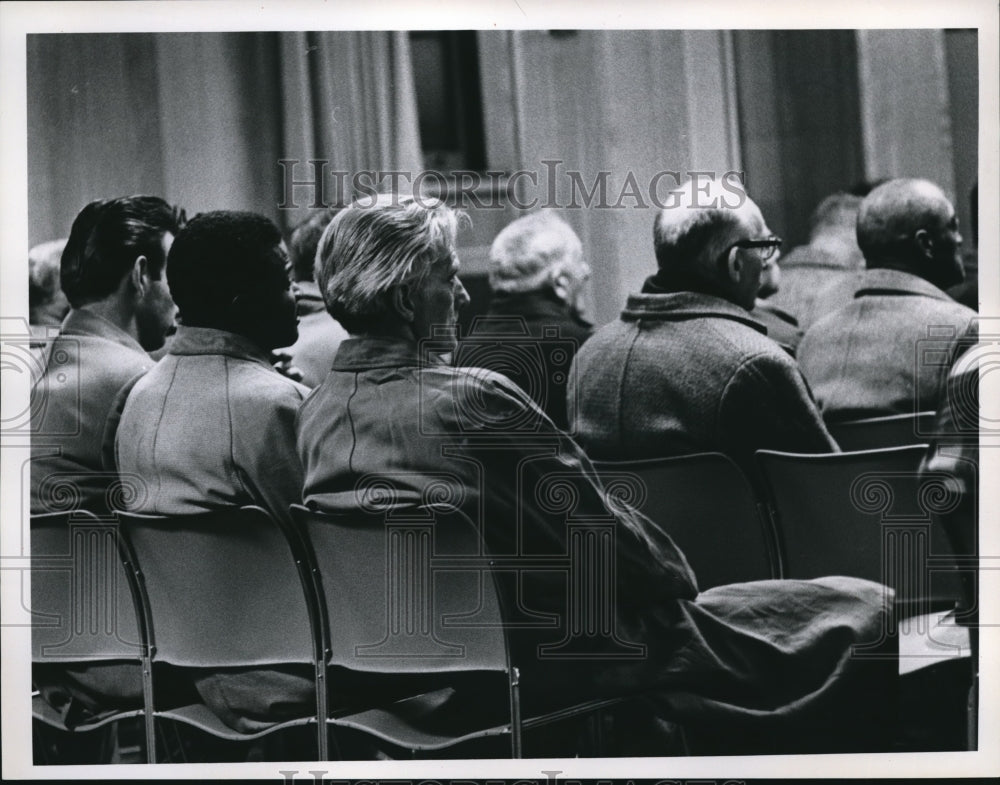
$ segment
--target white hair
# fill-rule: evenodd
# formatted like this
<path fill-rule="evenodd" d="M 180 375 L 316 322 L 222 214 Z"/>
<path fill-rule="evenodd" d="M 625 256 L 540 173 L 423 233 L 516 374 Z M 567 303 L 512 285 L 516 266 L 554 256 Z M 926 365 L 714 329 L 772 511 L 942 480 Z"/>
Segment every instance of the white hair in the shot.
<path fill-rule="evenodd" d="M 579 238 L 567 223 L 551 213 L 539 212 L 516 219 L 502 230 L 492 244 L 490 251 L 489 283 L 494 292 L 518 293 L 541 290 L 551 283 L 559 273 L 566 271 L 578 278 L 582 273 L 582 246 Z"/>
<path fill-rule="evenodd" d="M 324 231 L 317 248 L 315 271 L 316 279 L 328 310 L 349 332 L 363 332 L 390 311 L 389 294 L 397 286 L 422 280 L 435 262 L 453 254 L 459 220 L 465 215 L 436 200 L 383 193 L 374 200 L 359 200 L 337 214 Z"/>

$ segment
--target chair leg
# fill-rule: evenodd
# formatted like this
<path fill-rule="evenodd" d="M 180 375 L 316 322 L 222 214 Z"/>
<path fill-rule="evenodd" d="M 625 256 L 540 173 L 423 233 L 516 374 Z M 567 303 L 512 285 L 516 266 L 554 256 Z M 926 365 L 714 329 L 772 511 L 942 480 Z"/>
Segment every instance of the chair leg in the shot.
<path fill-rule="evenodd" d="M 515 667 L 510 668 L 509 681 L 511 716 L 511 744 L 512 758 L 519 760 L 522 756 L 522 729 L 519 684 L 519 670 Z"/>

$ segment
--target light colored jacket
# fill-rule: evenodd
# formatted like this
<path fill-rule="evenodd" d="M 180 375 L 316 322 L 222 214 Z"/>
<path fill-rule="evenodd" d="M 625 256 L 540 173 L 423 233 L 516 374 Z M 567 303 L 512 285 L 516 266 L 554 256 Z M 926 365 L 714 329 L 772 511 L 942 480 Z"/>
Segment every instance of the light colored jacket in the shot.
<path fill-rule="evenodd" d="M 796 354 L 803 373 L 810 384 L 825 419 L 835 421 L 937 409 L 955 341 L 964 334 L 976 312 L 952 300 L 945 292 L 918 276 L 894 270 L 874 269 L 860 273 L 860 283 L 851 302 L 817 321 L 805 334 Z"/>
<path fill-rule="evenodd" d="M 114 434 L 106 432 L 118 392 L 125 386 L 153 366 L 153 361 L 134 338 L 104 318 L 85 309 L 73 309 L 67 316 L 57 337 L 41 356 L 46 358 L 46 368 L 32 390 L 32 421 L 31 513 L 53 512 L 80 507 L 102 514 L 119 505 L 123 494 L 113 467 L 104 465 L 103 450 Z"/>
<path fill-rule="evenodd" d="M 118 470 L 140 476 L 146 487 L 129 505 L 129 510 L 162 515 L 193 514 L 223 507 L 259 505 L 278 518 L 289 519 L 289 506 L 301 500 L 302 474 L 294 444 L 294 416 L 308 389 L 280 375 L 271 366 L 267 356 L 245 337 L 215 329 L 181 326 L 168 354 L 132 388 L 123 410 L 116 440 Z"/>

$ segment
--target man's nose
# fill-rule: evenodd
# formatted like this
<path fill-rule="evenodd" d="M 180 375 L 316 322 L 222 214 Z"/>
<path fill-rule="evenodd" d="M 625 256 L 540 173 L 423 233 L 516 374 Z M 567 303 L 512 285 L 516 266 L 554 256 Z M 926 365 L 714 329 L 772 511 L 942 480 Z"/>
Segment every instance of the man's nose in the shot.
<path fill-rule="evenodd" d="M 456 308 L 462 308 L 469 304 L 471 299 L 466 289 L 460 279 L 457 280 L 458 288 L 456 295 Z"/>

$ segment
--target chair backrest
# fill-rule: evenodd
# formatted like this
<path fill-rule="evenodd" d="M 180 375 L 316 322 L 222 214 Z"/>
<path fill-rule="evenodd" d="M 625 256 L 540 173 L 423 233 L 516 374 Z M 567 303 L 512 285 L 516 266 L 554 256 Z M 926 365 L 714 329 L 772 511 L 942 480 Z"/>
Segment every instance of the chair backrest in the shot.
<path fill-rule="evenodd" d="M 828 430 L 843 451 L 859 451 L 922 444 L 926 444 L 930 439 L 936 414 L 934 411 L 926 411 L 840 422 L 827 423 Z"/>
<path fill-rule="evenodd" d="M 141 660 L 143 651 L 137 613 L 123 564 L 119 556 L 118 526 L 84 510 L 31 516 L 30 522 L 31 564 L 32 657 L 34 662 L 60 663 L 114 660 Z"/>
<path fill-rule="evenodd" d="M 480 534 L 467 517 L 457 510 L 415 508 L 390 514 L 358 511 L 347 514 L 328 514 L 293 506 L 293 517 L 312 550 L 318 572 L 318 591 L 324 604 L 328 623 L 325 633 L 329 664 L 357 672 L 412 674 L 509 671 L 509 657 L 500 601 L 487 556 L 483 558 Z"/>
<path fill-rule="evenodd" d="M 899 602 L 912 602 L 922 599 L 949 604 L 960 596 L 957 575 L 946 565 L 953 552 L 942 528 L 935 519 L 948 503 L 947 478 L 917 472 L 926 448 L 919 445 L 849 453 L 805 455 L 759 450 L 756 455 L 770 494 L 783 547 L 786 577 L 802 579 L 831 575 L 862 577 L 894 587 Z"/>
<path fill-rule="evenodd" d="M 278 523 L 261 508 L 247 507 L 188 516 L 156 517 L 129 513 L 120 515 L 122 535 L 130 551 L 143 592 L 153 661 L 188 667 L 234 667 L 315 662 L 316 649 L 305 586 L 308 579 L 299 571 L 292 546 Z"/>
<path fill-rule="evenodd" d="M 781 577 L 781 570 L 775 540 L 769 520 L 760 508 L 749 481 L 732 460 L 720 453 L 703 453 L 671 458 L 622 462 L 597 462 L 595 466 L 608 494 L 628 501 L 667 531 L 686 556 L 694 571 L 701 589 L 732 583 Z"/>

